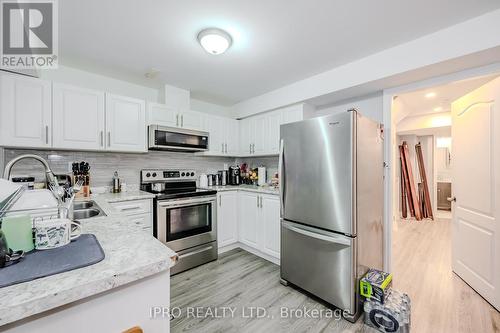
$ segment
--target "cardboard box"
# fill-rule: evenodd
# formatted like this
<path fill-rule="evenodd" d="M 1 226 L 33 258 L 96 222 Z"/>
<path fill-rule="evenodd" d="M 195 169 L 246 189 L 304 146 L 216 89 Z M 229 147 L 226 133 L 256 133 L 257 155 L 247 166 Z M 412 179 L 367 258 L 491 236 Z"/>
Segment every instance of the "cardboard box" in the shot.
<path fill-rule="evenodd" d="M 366 298 L 372 300 L 377 301 L 383 304 L 388 295 L 388 293 L 392 285 L 392 274 L 388 273 L 378 270 L 374 269 L 370 269 L 360 281 L 360 294 Z"/>

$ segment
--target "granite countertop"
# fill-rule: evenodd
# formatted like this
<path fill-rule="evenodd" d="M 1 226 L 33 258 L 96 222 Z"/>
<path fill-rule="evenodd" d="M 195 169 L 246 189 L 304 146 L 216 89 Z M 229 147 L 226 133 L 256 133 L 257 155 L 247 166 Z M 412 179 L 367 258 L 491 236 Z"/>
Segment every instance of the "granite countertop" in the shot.
<path fill-rule="evenodd" d="M 115 210 L 109 203 L 119 197 L 119 201 L 139 199 L 145 199 L 150 194 L 143 192 L 125 192 L 118 195 L 114 194 L 93 195 L 92 198 L 108 216 L 90 218 L 81 222 L 84 233 L 90 233 L 96 236 L 105 253 L 105 259 L 99 263 L 79 269 L 7 287 L 0 288 L 0 326 L 94 295 L 155 274 L 168 269 L 176 263 L 177 254 L 160 242 L 140 226 L 130 222 L 128 218 Z"/>
<path fill-rule="evenodd" d="M 234 191 L 236 190 L 253 192 L 260 193 L 264 194 L 279 195 L 279 188 L 277 188 L 270 186 L 263 186 L 249 185 L 241 184 L 243 185 L 236 186 L 232 185 L 222 186 L 209 186 L 205 188 L 207 189 L 211 189 L 219 191 Z"/>

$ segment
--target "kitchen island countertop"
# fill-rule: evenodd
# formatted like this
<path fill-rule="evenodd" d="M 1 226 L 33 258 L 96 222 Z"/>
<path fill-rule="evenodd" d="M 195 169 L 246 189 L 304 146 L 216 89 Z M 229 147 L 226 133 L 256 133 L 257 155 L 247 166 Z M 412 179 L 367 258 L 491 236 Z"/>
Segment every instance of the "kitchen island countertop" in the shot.
<path fill-rule="evenodd" d="M 118 212 L 109 204 L 114 198 L 120 201 L 147 198 L 148 193 L 138 191 L 134 192 L 125 192 L 119 196 L 112 194 L 95 195 L 91 197 L 103 210 L 108 216 L 92 218 L 82 221 L 83 232 L 95 235 L 104 251 L 105 259 L 97 264 L 66 272 L 7 287 L 0 288 L 0 326 L 64 305 L 74 302 L 147 277 L 166 270 L 175 264 L 177 257 L 176 253 L 164 245 L 141 227 L 133 223 L 125 216 Z"/>

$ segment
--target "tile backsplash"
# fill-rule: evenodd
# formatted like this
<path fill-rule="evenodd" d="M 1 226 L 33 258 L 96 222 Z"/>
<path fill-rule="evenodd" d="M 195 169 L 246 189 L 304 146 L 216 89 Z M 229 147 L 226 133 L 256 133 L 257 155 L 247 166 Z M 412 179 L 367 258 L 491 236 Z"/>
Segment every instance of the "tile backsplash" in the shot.
<path fill-rule="evenodd" d="M 51 167 L 53 172 L 57 174 L 70 174 L 71 163 L 77 161 L 85 161 L 91 164 L 91 186 L 111 186 L 113 174 L 116 169 L 122 181 L 133 187 L 139 186 L 140 180 L 140 170 L 150 168 L 194 169 L 198 173 L 212 173 L 223 169 L 224 164 L 231 165 L 235 163 L 235 158 L 198 156 L 191 153 L 184 153 L 157 151 L 153 151 L 143 154 L 115 153 L 111 152 L 57 151 L 27 150 L 21 149 L 4 149 L 4 159 L 6 163 L 16 156 L 24 154 L 36 154 L 46 159 Z M 42 165 L 38 161 L 26 159 L 18 162 L 12 170 L 12 175 L 30 175 L 35 176 L 37 181 L 45 181 Z"/>
<path fill-rule="evenodd" d="M 36 154 L 46 159 L 55 174 L 70 174 L 71 162 L 89 161 L 91 168 L 91 186 L 111 186 L 113 174 L 116 169 L 122 181 L 133 187 L 137 187 L 140 182 L 140 170 L 149 168 L 182 169 L 193 169 L 198 173 L 213 173 L 224 168 L 224 164 L 230 165 L 246 163 L 253 167 L 263 165 L 267 167 L 268 179 L 276 172 L 278 167 L 278 156 L 266 157 L 238 158 L 201 156 L 190 153 L 183 153 L 159 151 L 152 151 L 142 154 L 103 152 L 68 151 L 60 150 L 54 151 L 4 148 L 3 159 L 4 164 L 17 156 L 24 154 Z M 12 175 L 34 175 L 37 181 L 45 181 L 42 165 L 38 161 L 26 159 L 18 162 L 12 170 Z"/>

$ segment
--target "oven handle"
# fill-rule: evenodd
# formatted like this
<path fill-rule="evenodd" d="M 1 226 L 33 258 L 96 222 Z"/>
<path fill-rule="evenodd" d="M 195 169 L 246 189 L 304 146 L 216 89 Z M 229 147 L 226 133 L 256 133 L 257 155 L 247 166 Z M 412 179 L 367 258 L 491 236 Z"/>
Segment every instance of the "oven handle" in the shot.
<path fill-rule="evenodd" d="M 214 204 L 216 201 L 216 196 L 212 196 L 208 197 L 204 197 L 195 199 L 180 200 L 170 201 L 159 201 L 158 204 L 159 207 L 173 207 L 184 206 L 192 204 L 206 203 L 210 203 Z"/>
<path fill-rule="evenodd" d="M 213 248 L 213 246 L 207 246 L 200 249 L 194 251 L 179 255 L 178 259 L 181 260 L 183 258 L 184 258 L 200 253 L 204 252 Z"/>

